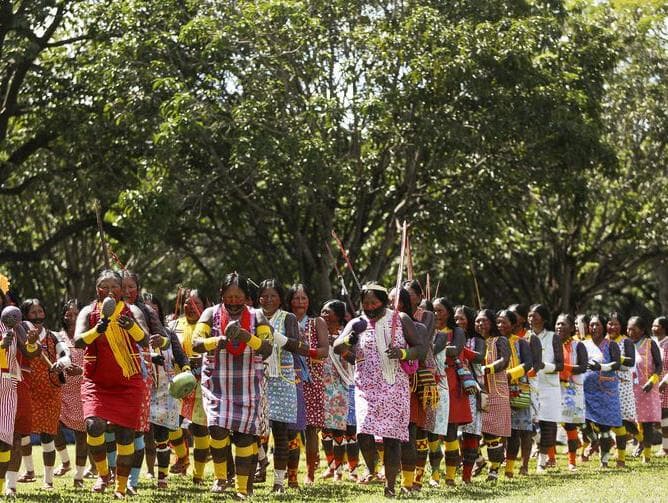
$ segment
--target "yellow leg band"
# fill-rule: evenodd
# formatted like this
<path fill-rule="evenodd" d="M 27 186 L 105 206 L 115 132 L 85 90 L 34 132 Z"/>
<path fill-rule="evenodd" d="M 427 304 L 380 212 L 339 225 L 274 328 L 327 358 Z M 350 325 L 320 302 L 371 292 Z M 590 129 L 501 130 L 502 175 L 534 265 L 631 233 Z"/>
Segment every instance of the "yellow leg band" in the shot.
<path fill-rule="evenodd" d="M 8 463 L 10 460 L 11 455 L 11 451 L 3 451 L 1 452 L 0 453 L 0 463 Z"/>
<path fill-rule="evenodd" d="M 227 478 L 227 460 L 220 462 L 215 462 L 213 463 L 214 467 L 214 475 L 216 479 L 221 480 L 226 480 Z"/>
<path fill-rule="evenodd" d="M 244 447 L 236 447 L 235 452 L 236 456 L 241 457 L 249 457 L 253 455 L 254 454 L 254 450 L 252 445 Z"/>
<path fill-rule="evenodd" d="M 248 342 L 248 346 L 252 348 L 255 351 L 259 350 L 262 344 L 262 340 L 258 337 L 253 335 L 252 334 Z"/>
<path fill-rule="evenodd" d="M 230 444 L 229 436 L 222 439 L 219 439 L 211 438 L 210 443 L 210 447 L 213 449 L 222 449 L 226 447 Z"/>
<path fill-rule="evenodd" d="M 209 449 L 210 445 L 210 437 L 208 436 L 195 436 L 194 439 L 194 448 L 200 450 L 205 450 Z"/>
<path fill-rule="evenodd" d="M 135 443 L 125 444 L 118 444 L 117 442 L 117 455 L 120 456 L 128 456 L 133 455 L 135 451 L 134 444 Z"/>
<path fill-rule="evenodd" d="M 453 441 L 446 441 L 445 444 L 445 450 L 448 451 L 458 451 L 459 449 L 459 443 L 458 439 Z"/>
<path fill-rule="evenodd" d="M 248 476 L 244 475 L 238 475 L 237 473 L 236 478 L 236 488 L 239 493 L 246 495 L 248 491 Z"/>
<path fill-rule="evenodd" d="M 402 487 L 408 488 L 412 488 L 414 483 L 414 471 L 412 470 L 402 470 Z"/>
<path fill-rule="evenodd" d="M 183 436 L 183 432 L 181 428 L 177 428 L 176 430 L 172 431 L 170 431 L 168 437 L 170 441 L 175 441 L 181 439 Z"/>
<path fill-rule="evenodd" d="M 103 434 L 99 436 L 91 436 L 89 433 L 87 436 L 87 444 L 90 446 L 94 446 L 92 447 L 99 446 L 105 444 L 105 438 L 104 434 Z"/>

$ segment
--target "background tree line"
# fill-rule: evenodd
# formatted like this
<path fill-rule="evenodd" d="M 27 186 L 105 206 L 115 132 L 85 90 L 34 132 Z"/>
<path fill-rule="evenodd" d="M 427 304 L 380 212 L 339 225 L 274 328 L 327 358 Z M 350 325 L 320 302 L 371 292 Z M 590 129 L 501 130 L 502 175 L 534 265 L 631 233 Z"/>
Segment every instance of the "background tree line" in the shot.
<path fill-rule="evenodd" d="M 454 1 L 256 0 L 252 1 L 152 0 L 96 0 L 0 1 L 0 267 L 22 296 L 38 296 L 54 307 L 64 296 L 92 297 L 94 274 L 103 264 L 94 208 L 96 200 L 102 207 L 104 232 L 124 265 L 143 274 L 144 286 L 164 299 L 175 298 L 176 285 L 203 286 L 214 296 L 222 274 L 236 269 L 257 281 L 267 277 L 306 282 L 321 300 L 335 295 L 339 285 L 326 243 L 332 248 L 339 269 L 344 265 L 330 234 L 334 228 L 341 237 L 361 278 L 390 281 L 396 273 L 399 244 L 398 221 L 409 220 L 415 275 L 455 301 L 475 305 L 474 272 L 484 305 L 499 306 L 514 302 L 546 302 L 554 311 L 619 308 L 645 314 L 668 311 L 667 213 L 666 186 L 668 7 L 661 1 L 458 0 Z"/>

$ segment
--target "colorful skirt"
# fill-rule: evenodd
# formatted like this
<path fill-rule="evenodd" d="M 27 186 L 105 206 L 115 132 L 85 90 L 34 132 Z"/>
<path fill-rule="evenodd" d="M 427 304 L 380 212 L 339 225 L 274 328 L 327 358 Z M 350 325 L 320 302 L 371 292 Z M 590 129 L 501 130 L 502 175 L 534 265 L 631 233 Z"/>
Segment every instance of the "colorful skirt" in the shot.
<path fill-rule="evenodd" d="M 583 424 L 585 421 L 585 401 L 583 385 L 570 380 L 567 382 L 561 382 L 561 398 L 562 406 L 561 408 L 562 422 L 572 424 Z"/>
<path fill-rule="evenodd" d="M 469 406 L 471 411 L 472 417 L 472 421 L 469 423 L 459 427 L 460 432 L 472 435 L 481 436 L 482 434 L 482 412 L 478 408 L 478 402 L 477 395 L 469 395 Z"/>
<path fill-rule="evenodd" d="M 12 445 L 14 436 L 15 422 L 17 411 L 17 381 L 6 373 L 0 379 L 0 441 Z"/>

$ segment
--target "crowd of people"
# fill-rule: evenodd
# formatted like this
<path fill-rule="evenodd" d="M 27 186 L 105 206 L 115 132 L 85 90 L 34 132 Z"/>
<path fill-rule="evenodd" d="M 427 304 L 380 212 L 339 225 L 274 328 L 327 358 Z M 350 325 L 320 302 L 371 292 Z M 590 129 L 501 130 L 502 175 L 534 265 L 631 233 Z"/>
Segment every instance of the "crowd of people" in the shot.
<path fill-rule="evenodd" d="M 255 484 L 265 483 L 271 465 L 273 493 L 326 479 L 351 480 L 359 484 L 383 483 L 385 496 L 414 495 L 424 486 L 456 486 L 458 475 L 466 485 L 478 474 L 492 483 L 500 476 L 528 475 L 531 456 L 537 455 L 537 474 L 556 467 L 556 449 L 561 427 L 567 447 L 567 471 L 595 456 L 601 467 L 625 466 L 627 444 L 635 443 L 634 453 L 649 464 L 657 426 L 664 440 L 657 455 L 668 455 L 668 318 L 661 316 L 650 324 L 638 315 L 624 321 L 622 314 L 559 314 L 553 326 L 549 309 L 543 305 L 512 305 L 498 311 L 453 305 L 445 298 L 425 299 L 419 282 L 412 280 L 390 291 L 377 283 L 363 285 L 359 310 L 347 298 L 327 300 L 317 312 L 306 287 L 298 283 L 287 290 L 274 278 L 256 285 L 234 272 L 225 277 L 214 305 L 197 289 L 179 289 L 174 312 L 166 316 L 155 296 L 142 292 L 137 274 L 103 270 L 96 280 L 96 299 L 83 306 L 76 300 L 66 301 L 59 313 L 60 331 L 46 328 L 47 309 L 38 298 L 21 301 L 0 290 L 0 491 L 15 496 L 18 482 L 35 482 L 31 436 L 38 436 L 42 447 L 44 489 L 53 489 L 53 479 L 74 470 L 74 486 L 83 490 L 88 476 L 96 493 L 109 489 L 117 499 L 139 491 L 138 478 L 144 464 L 158 489 L 167 488 L 169 474 L 192 475 L 192 484 L 203 485 L 210 464 L 213 476 L 211 491 L 244 499 L 252 495 Z M 74 433 L 75 460 L 69 459 L 65 431 Z M 297 476 L 303 450 L 306 464 L 305 480 Z"/>

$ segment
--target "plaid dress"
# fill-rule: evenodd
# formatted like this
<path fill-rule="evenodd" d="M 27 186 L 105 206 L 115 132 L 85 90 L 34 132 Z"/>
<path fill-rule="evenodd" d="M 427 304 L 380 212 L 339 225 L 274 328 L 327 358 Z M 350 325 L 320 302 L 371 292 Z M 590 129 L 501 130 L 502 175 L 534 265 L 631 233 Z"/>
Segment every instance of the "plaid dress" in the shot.
<path fill-rule="evenodd" d="M 257 435 L 260 424 L 259 409 L 262 377 L 256 364 L 255 351 L 247 346 L 239 356 L 234 356 L 224 348 L 215 350 L 213 355 L 209 354 L 204 356 L 202 375 L 202 391 L 203 403 L 209 426 L 218 426 L 234 432 Z M 217 337 L 221 335 L 221 306 L 217 305 L 215 311 L 211 333 L 211 337 Z M 256 314 L 251 310 L 251 323 L 250 332 L 255 333 Z"/>
<path fill-rule="evenodd" d="M 636 364 L 635 369 L 636 377 L 634 380 L 634 393 L 636 406 L 637 420 L 640 423 L 661 422 L 661 396 L 656 385 L 652 387 L 651 391 L 646 392 L 642 389 L 645 384 L 652 375 L 654 370 L 654 364 L 652 357 L 651 348 L 654 343 L 649 337 L 643 337 L 636 345 Z"/>
<path fill-rule="evenodd" d="M 489 394 L 489 410 L 482 413 L 482 432 L 486 434 L 502 437 L 510 437 L 511 433 L 511 411 L 507 375 L 505 371 L 500 371 L 493 374 L 486 374 L 485 379 L 486 389 Z M 497 360 L 500 349 L 496 346 L 500 343 L 500 337 L 495 337 L 488 340 L 485 364 L 490 364 Z"/>

